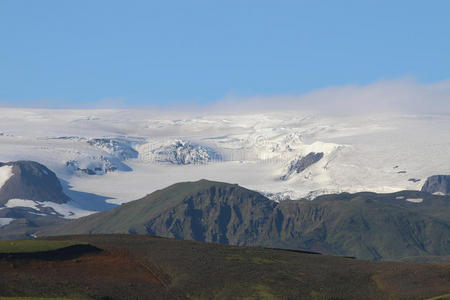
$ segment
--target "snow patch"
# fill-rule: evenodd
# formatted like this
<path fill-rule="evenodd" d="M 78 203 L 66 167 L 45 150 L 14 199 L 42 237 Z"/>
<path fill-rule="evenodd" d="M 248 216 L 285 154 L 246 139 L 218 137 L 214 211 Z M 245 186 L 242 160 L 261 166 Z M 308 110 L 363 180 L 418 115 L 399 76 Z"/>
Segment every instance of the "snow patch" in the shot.
<path fill-rule="evenodd" d="M 5 226 L 9 224 L 16 219 L 10 218 L 0 218 L 0 227 Z"/>
<path fill-rule="evenodd" d="M 407 198 L 406 201 L 414 203 L 419 203 L 423 202 L 423 198 Z"/>
<path fill-rule="evenodd" d="M 38 206 L 37 208 L 38 203 L 37 201 L 21 199 L 10 199 L 5 205 L 5 207 L 9 208 L 18 207 L 25 207 L 34 209 L 38 210 Z"/>
<path fill-rule="evenodd" d="M 289 200 L 295 200 L 300 198 L 300 194 L 299 196 L 295 191 L 289 190 L 288 190 L 281 192 L 277 192 L 259 191 L 262 195 L 266 197 L 275 202 L 279 202 Z"/>
<path fill-rule="evenodd" d="M 47 214 L 35 212 L 30 212 L 28 213 L 40 216 L 47 216 Z"/>
<path fill-rule="evenodd" d="M 12 171 L 13 167 L 14 166 L 9 166 L 8 165 L 0 167 L 0 190 L 6 182 L 14 175 Z"/>
<path fill-rule="evenodd" d="M 39 212 L 41 212 L 41 208 L 50 208 L 54 210 L 58 214 L 62 216 L 67 219 L 73 219 L 85 216 L 94 213 L 94 212 L 81 209 L 71 204 L 71 202 L 60 204 L 48 201 L 44 202 L 40 202 L 31 200 L 23 199 L 10 199 L 5 205 L 6 208 L 23 207 L 30 208 Z"/>

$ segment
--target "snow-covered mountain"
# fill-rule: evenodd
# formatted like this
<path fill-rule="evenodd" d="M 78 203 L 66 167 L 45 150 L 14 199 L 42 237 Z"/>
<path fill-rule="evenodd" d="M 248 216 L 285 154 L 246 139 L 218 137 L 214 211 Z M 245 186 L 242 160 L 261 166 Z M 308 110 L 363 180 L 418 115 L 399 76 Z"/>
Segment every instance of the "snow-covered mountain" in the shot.
<path fill-rule="evenodd" d="M 87 140 L 88 144 L 110 154 L 122 160 L 137 158 L 139 154 L 133 147 L 133 145 L 140 144 L 132 139 L 117 137 L 119 138 L 92 138 Z"/>
<path fill-rule="evenodd" d="M 450 193 L 450 175 L 434 175 L 429 177 L 428 177 L 424 184 L 422 188 L 422 191 L 431 193 L 436 194 L 445 195 L 449 195 Z"/>
<path fill-rule="evenodd" d="M 90 138 L 74 136 L 60 136 L 62 137 L 51 138 L 49 139 L 64 141 L 68 140 L 80 143 L 84 143 L 85 142 L 93 148 L 83 151 L 79 150 L 72 153 L 71 158 L 65 162 L 65 165 L 69 171 L 83 173 L 89 175 L 103 175 L 109 172 L 120 171 L 129 171 L 133 170 L 124 162 L 127 160 L 137 158 L 139 154 L 133 147 L 140 144 L 140 141 L 132 138 L 127 139 L 122 137 L 108 138 Z M 73 149 L 79 149 L 77 147 Z"/>
<path fill-rule="evenodd" d="M 106 157 L 102 155 L 87 155 L 74 159 L 70 160 L 65 163 L 68 169 L 74 172 L 78 172 L 83 173 L 89 175 L 103 175 L 109 172 L 114 172 L 118 170 L 123 171 L 131 171 L 131 168 L 124 163 L 119 159 L 115 157 Z"/>
<path fill-rule="evenodd" d="M 450 173 L 447 154 L 450 150 L 450 115 L 367 115 L 325 116 L 300 112 L 245 114 L 217 114 L 201 115 L 164 113 L 141 110 L 57 110 L 1 109 L 0 114 L 0 161 L 25 160 L 37 161 L 49 167 L 66 183 L 63 188 L 67 194 L 87 193 L 98 200 L 94 208 L 100 210 L 109 203 L 122 203 L 139 198 L 153 191 L 177 182 L 205 178 L 213 180 L 237 183 L 269 195 L 274 199 L 311 198 L 324 193 L 365 191 L 390 192 L 406 189 L 420 189 L 430 175 Z M 0 182 L 9 175 L 7 170 L 0 170 Z"/>
<path fill-rule="evenodd" d="M 61 218 L 75 218 L 93 213 L 82 208 L 66 195 L 60 182 L 55 173 L 42 164 L 32 161 L 11 161 L 13 162 L 0 163 L 0 228 L 8 225 L 16 220 L 22 220 L 21 222 L 29 223 L 29 226 L 33 227 L 33 219 L 40 217 Z"/>
<path fill-rule="evenodd" d="M 41 202 L 47 201 L 61 204 L 69 201 L 69 197 L 64 194 L 61 184 L 55 174 L 45 166 L 36 162 L 30 161 L 13 161 L 15 162 L 0 163 L 0 205 L 7 203 L 11 199 L 26 199 Z"/>
<path fill-rule="evenodd" d="M 141 158 L 147 161 L 155 163 L 163 163 L 165 162 L 177 165 L 204 164 L 214 162 L 221 159 L 221 156 L 212 149 L 202 145 L 191 143 L 193 142 L 177 139 L 166 142 L 154 142 L 143 145 L 139 148 L 141 152 Z"/>

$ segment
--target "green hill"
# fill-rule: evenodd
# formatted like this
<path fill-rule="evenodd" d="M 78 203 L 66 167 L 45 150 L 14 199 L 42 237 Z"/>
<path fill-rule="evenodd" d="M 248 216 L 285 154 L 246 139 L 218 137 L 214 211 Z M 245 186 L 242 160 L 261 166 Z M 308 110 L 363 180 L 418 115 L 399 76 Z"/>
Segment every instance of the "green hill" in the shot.
<path fill-rule="evenodd" d="M 416 191 L 407 191 L 391 194 L 364 193 L 329 195 L 319 197 L 312 201 L 286 201 L 276 203 L 257 193 L 236 185 L 202 180 L 201 181 L 180 183 L 155 192 L 139 200 L 124 204 L 113 210 L 93 215 L 66 223 L 47 231 L 42 231 L 39 235 L 114 233 L 149 234 L 159 236 L 236 245 L 250 245 L 315 251 L 325 253 L 352 256 L 364 259 L 410 259 L 424 260 L 424 257 L 440 259 L 450 255 L 450 196 L 438 196 Z"/>

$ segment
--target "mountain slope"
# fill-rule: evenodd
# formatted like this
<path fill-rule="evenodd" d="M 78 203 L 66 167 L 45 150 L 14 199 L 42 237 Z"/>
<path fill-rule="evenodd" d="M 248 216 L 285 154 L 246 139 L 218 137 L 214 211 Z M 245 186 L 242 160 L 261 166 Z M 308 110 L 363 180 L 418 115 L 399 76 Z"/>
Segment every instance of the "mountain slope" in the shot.
<path fill-rule="evenodd" d="M 66 223 L 49 231 L 44 231 L 38 234 L 128 233 L 149 234 L 161 236 L 238 245 L 252 245 L 298 249 L 345 255 L 350 255 L 368 259 L 400 259 L 411 257 L 450 255 L 450 197 L 436 196 L 420 192 L 408 191 L 392 194 L 358 193 L 321 196 L 313 201 L 283 201 L 278 204 L 255 192 L 248 190 L 237 185 L 202 180 L 197 182 L 188 182 L 176 184 L 147 196 L 142 199 L 124 204 L 114 210 L 93 215 Z"/>
<path fill-rule="evenodd" d="M 16 162 L 0 163 L 0 170 L 9 170 L 9 175 L 6 179 L 0 187 L 0 205 L 5 203 L 11 199 L 24 199 L 43 202 L 48 201 L 58 203 L 64 203 L 68 201 L 69 197 L 63 193 L 62 187 L 57 177 L 53 172 L 43 165 L 33 161 L 14 161 Z"/>
<path fill-rule="evenodd" d="M 275 213 L 278 217 L 280 230 L 273 235 L 269 242 L 280 247 L 315 250 L 323 252 L 334 253 L 372 259 L 398 259 L 413 256 L 446 255 L 450 254 L 450 198 L 436 197 L 420 192 L 405 191 L 393 194 L 384 194 L 366 193 L 331 195 L 322 196 L 311 202 L 299 201 L 285 201 L 279 204 Z M 409 202 L 408 199 L 423 199 L 420 203 Z"/>
<path fill-rule="evenodd" d="M 35 232 L 40 229 L 57 224 L 63 223 L 65 218 L 71 219 L 88 214 L 91 212 L 79 206 L 65 194 L 57 175 L 45 166 L 35 161 L 14 161 L 6 163 L 0 163 L 0 240 L 7 239 L 16 239 L 33 237 Z"/>
<path fill-rule="evenodd" d="M 422 188 L 422 191 L 432 193 L 437 193 L 446 195 L 450 194 L 450 175 L 434 175 L 429 177 L 428 177 Z"/>
<path fill-rule="evenodd" d="M 276 204 L 259 193 L 242 188 L 237 185 L 202 180 L 197 182 L 189 182 L 176 184 L 162 190 L 154 192 L 140 200 L 127 203 L 113 210 L 96 214 L 89 218 L 82 218 L 74 221 L 66 227 L 57 230 L 80 233 L 128 233 L 151 234 L 203 241 L 238 244 L 251 244 L 250 240 L 256 242 L 263 232 L 264 227 L 260 226 L 270 222 L 270 217 Z"/>

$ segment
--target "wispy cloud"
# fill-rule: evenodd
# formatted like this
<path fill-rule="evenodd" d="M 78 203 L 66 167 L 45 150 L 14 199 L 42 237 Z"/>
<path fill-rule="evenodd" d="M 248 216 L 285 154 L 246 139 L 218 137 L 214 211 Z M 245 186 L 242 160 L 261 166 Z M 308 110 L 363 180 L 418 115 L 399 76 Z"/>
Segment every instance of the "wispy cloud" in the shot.
<path fill-rule="evenodd" d="M 427 84 L 422 84 L 412 79 L 398 79 L 381 81 L 366 85 L 351 85 L 330 87 L 314 91 L 301 95 L 274 96 L 270 97 L 258 96 L 247 98 L 229 97 L 218 101 L 211 105 L 210 109 L 218 111 L 234 111 L 238 112 L 259 111 L 287 111 L 298 110 L 328 113 L 379 113 L 383 112 L 416 113 L 450 113 L 450 80 Z"/>

